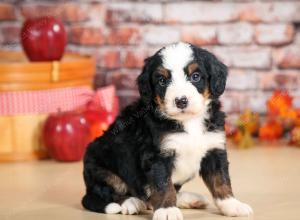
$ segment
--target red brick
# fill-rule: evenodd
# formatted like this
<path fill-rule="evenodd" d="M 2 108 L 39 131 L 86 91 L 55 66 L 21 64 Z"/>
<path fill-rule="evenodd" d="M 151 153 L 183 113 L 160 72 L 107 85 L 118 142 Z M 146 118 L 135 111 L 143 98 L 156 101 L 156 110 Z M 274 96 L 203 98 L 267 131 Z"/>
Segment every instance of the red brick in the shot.
<path fill-rule="evenodd" d="M 270 23 L 279 21 L 282 22 L 296 22 L 300 21 L 300 12 L 299 14 L 300 7 L 300 3 L 295 1 L 290 1 L 292 2 L 263 2 L 265 3 L 259 2 L 241 4 L 239 8 L 239 15 L 240 19 L 244 21 L 257 22 L 270 22 Z"/>
<path fill-rule="evenodd" d="M 131 50 L 125 51 L 124 61 L 123 62 L 123 66 L 127 67 L 128 68 L 139 68 L 143 67 L 144 63 L 144 59 L 147 57 L 147 53 L 146 51 L 142 51 L 139 49 L 135 49 L 137 50 Z"/>
<path fill-rule="evenodd" d="M 105 26 L 106 11 L 107 5 L 103 3 L 93 2 L 86 6 L 86 11 L 88 11 L 88 17 L 89 21 L 88 24 L 93 25 L 98 27 L 99 26 Z"/>
<path fill-rule="evenodd" d="M 238 19 L 238 15 L 237 4 L 232 3 L 216 2 L 194 2 L 179 2 L 167 3 L 165 7 L 165 21 L 173 23 L 195 23 L 200 22 L 204 23 L 225 22 L 233 21 Z"/>
<path fill-rule="evenodd" d="M 164 45 L 172 43 L 177 42 L 180 40 L 180 32 L 177 28 L 168 26 L 167 27 L 163 26 L 151 26 L 146 28 L 145 29 L 143 35 L 143 41 L 148 44 L 153 45 Z"/>
<path fill-rule="evenodd" d="M 239 14 L 240 20 L 244 21 L 255 22 L 255 23 L 258 22 L 262 21 L 261 14 L 267 13 L 269 6 L 269 4 L 257 3 L 247 3 L 249 4 L 245 4 L 240 7 L 240 11 Z"/>
<path fill-rule="evenodd" d="M 293 96 L 293 104 L 296 108 L 300 108 L 300 91 L 298 90 L 294 90 L 296 91 L 290 91 L 291 96 Z"/>
<path fill-rule="evenodd" d="M 237 91 L 225 91 L 224 95 L 221 98 L 222 105 L 223 109 L 226 113 L 239 113 L 243 112 L 248 109 L 250 109 L 255 112 L 261 113 L 265 113 L 266 111 L 266 102 L 268 98 L 271 94 L 268 92 L 259 92 L 261 91 L 256 92 L 252 91 L 242 93 Z"/>
<path fill-rule="evenodd" d="M 228 47 L 230 48 L 215 48 L 214 51 L 215 53 L 224 63 L 230 67 L 243 68 L 264 69 L 270 69 L 272 63 L 271 52 L 269 49 L 259 48 L 251 48 L 246 47 L 238 48 Z"/>
<path fill-rule="evenodd" d="M 0 31 L 2 34 L 2 43 L 7 44 L 15 44 L 20 42 L 20 34 L 21 28 L 19 26 L 15 26 L 15 25 L 13 26 L 5 26 L 1 27 Z"/>
<path fill-rule="evenodd" d="M 257 89 L 258 80 L 256 71 L 252 70 L 233 70 L 235 69 L 231 70 L 230 69 L 226 85 L 226 89 L 237 90 L 246 90 Z"/>
<path fill-rule="evenodd" d="M 193 44 L 201 46 L 206 45 L 213 45 L 218 43 L 217 38 L 216 31 L 216 27 L 212 26 L 194 25 L 190 26 L 187 26 L 182 28 L 182 32 L 181 37 L 182 41 L 188 42 Z"/>
<path fill-rule="evenodd" d="M 280 70 L 275 72 L 261 73 L 258 75 L 259 81 L 259 89 L 264 90 L 272 90 L 280 88 L 283 89 L 298 89 L 300 84 L 300 76 L 299 72 L 293 71 Z"/>
<path fill-rule="evenodd" d="M 72 27 L 69 34 L 69 38 L 71 43 L 73 43 L 85 45 L 101 45 L 105 42 L 105 38 L 100 28 L 92 27 Z"/>
<path fill-rule="evenodd" d="M 296 68 L 300 69 L 300 47 L 291 46 L 289 47 L 283 48 L 275 50 L 274 53 L 274 58 L 275 62 L 279 68 L 285 69 L 292 68 Z"/>
<path fill-rule="evenodd" d="M 113 84 L 116 86 L 117 90 L 137 90 L 136 79 L 139 73 L 139 71 L 128 71 L 124 72 L 118 71 L 115 71 L 107 73 L 106 80 L 106 84 Z"/>
<path fill-rule="evenodd" d="M 108 69 L 115 69 L 120 67 L 121 66 L 120 53 L 119 51 L 109 50 L 101 51 L 99 55 L 98 53 L 97 59 L 99 63 L 100 67 Z"/>
<path fill-rule="evenodd" d="M 247 109 L 251 109 L 253 112 L 264 113 L 266 112 L 266 103 L 271 94 L 270 92 L 263 92 L 259 91 L 253 92 L 254 91 L 250 91 L 246 93 L 245 104 L 243 111 L 244 111 Z"/>
<path fill-rule="evenodd" d="M 290 24 L 269 24 L 271 25 L 265 24 L 261 24 L 256 27 L 255 34 L 255 39 L 256 43 L 264 45 L 273 45 L 277 46 L 287 44 L 293 41 L 295 31 L 294 30 L 294 26 Z"/>
<path fill-rule="evenodd" d="M 85 5 L 80 4 L 70 3 L 64 3 L 63 8 L 62 18 L 64 21 L 71 22 L 77 22 L 84 21 L 88 20 L 88 12 L 84 6 Z"/>
<path fill-rule="evenodd" d="M 129 44 L 135 44 L 139 43 L 140 37 L 138 28 L 130 27 L 121 27 L 117 28 L 112 28 L 109 33 L 107 39 L 107 43 L 110 44 L 120 44 L 124 45 Z"/>
<path fill-rule="evenodd" d="M 86 9 L 82 5 L 74 3 L 60 3 L 62 4 L 56 3 L 58 4 L 28 4 L 22 5 L 21 10 L 22 15 L 26 18 L 34 18 L 44 16 L 52 16 L 67 22 L 77 22 L 84 21 L 88 20 L 88 15 Z"/>
<path fill-rule="evenodd" d="M 243 93 L 238 92 L 234 91 L 235 92 L 231 91 L 225 90 L 225 92 L 221 97 L 222 109 L 227 113 L 234 113 L 241 112 L 244 107 L 243 103 L 244 97 Z"/>
<path fill-rule="evenodd" d="M 21 14 L 22 14 L 24 18 L 28 19 L 29 18 L 34 18 L 44 16 L 52 16 L 57 18 L 61 18 L 62 12 L 62 8 L 59 7 L 55 5 L 36 4 L 25 4 L 21 6 Z"/>
<path fill-rule="evenodd" d="M 300 45 L 300 29 L 297 29 L 294 37 L 294 43 L 298 45 Z"/>
<path fill-rule="evenodd" d="M 252 42 L 253 36 L 253 26 L 247 23 L 235 23 L 233 24 L 220 25 L 218 28 L 218 40 L 220 44 L 249 44 Z"/>
<path fill-rule="evenodd" d="M 126 22 L 133 22 L 146 23 L 150 22 L 154 23 L 161 22 L 163 17 L 162 6 L 161 4 L 153 3 L 134 2 L 134 3 L 129 2 L 125 2 L 119 3 L 115 2 L 115 3 L 108 4 L 107 9 L 106 18 L 106 22 L 111 25 Z"/>
<path fill-rule="evenodd" d="M 0 21 L 3 20 L 14 20 L 16 17 L 15 11 L 13 6 L 11 4 L 1 3 L 0 4 Z"/>

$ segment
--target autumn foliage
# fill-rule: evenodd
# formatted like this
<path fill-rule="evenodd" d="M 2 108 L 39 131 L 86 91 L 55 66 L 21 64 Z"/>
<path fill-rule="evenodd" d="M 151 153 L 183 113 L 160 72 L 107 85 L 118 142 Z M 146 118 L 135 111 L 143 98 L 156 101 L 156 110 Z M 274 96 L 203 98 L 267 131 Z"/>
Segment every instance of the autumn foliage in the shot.
<path fill-rule="evenodd" d="M 300 146 L 300 108 L 295 108 L 293 104 L 293 98 L 287 91 L 279 90 L 275 90 L 272 95 L 267 101 L 266 105 L 267 109 L 267 113 L 263 122 L 260 123 L 259 115 L 248 110 L 239 116 L 235 124 L 231 124 L 227 123 L 225 126 L 226 134 L 236 143 L 240 146 L 249 145 L 251 142 L 248 135 L 254 136 L 258 136 L 260 140 L 269 141 L 275 141 L 281 138 L 287 133 L 290 139 L 290 143 L 294 145 Z"/>
<path fill-rule="evenodd" d="M 281 123 L 277 120 L 273 119 L 270 119 L 260 127 L 259 132 L 259 138 L 263 140 L 273 141 L 278 139 L 282 136 L 283 132 L 283 127 Z"/>

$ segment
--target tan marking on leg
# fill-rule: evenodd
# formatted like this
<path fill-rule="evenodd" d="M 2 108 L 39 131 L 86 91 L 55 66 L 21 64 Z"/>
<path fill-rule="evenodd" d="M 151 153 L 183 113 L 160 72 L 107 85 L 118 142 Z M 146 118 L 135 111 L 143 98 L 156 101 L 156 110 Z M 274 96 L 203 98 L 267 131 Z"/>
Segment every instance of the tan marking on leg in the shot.
<path fill-rule="evenodd" d="M 159 208 L 163 208 L 167 207 L 176 206 L 176 191 L 172 183 L 170 181 L 166 190 L 167 191 L 161 191 L 153 190 L 152 194 L 150 197 L 150 202 L 155 210 Z"/>
<path fill-rule="evenodd" d="M 214 198 L 221 198 L 221 199 L 233 196 L 232 189 L 230 183 L 226 183 L 223 179 L 222 175 L 220 174 L 215 174 L 208 179 L 210 179 L 209 183 L 206 183 Z"/>
<path fill-rule="evenodd" d="M 128 192 L 128 188 L 126 183 L 118 176 L 109 171 L 107 171 L 107 177 L 105 179 L 106 183 L 112 187 L 119 195 L 124 195 Z"/>

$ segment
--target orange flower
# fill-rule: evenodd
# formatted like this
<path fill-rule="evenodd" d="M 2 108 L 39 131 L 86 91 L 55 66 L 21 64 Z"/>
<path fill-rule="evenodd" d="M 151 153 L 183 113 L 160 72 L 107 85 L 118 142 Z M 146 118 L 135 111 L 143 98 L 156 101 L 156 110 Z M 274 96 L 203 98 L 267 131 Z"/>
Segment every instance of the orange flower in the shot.
<path fill-rule="evenodd" d="M 295 145 L 300 147 L 300 127 L 295 127 L 291 130 L 290 135 L 290 144 Z"/>
<path fill-rule="evenodd" d="M 267 104 L 267 109 L 268 115 L 273 116 L 290 117 L 294 118 L 294 113 L 289 111 L 292 109 L 292 104 L 293 98 L 287 93 L 289 92 L 279 90 L 275 90 L 272 96 L 268 99 Z"/>
<path fill-rule="evenodd" d="M 300 128 L 300 108 L 296 109 L 295 110 L 297 114 L 297 117 L 295 121 L 295 126 L 299 126 Z"/>
<path fill-rule="evenodd" d="M 98 137 L 102 135 L 107 129 L 108 128 L 108 124 L 103 122 L 97 123 L 97 122 L 90 125 L 91 136 L 91 140 L 93 140 Z"/>
<path fill-rule="evenodd" d="M 233 142 L 237 144 L 241 142 L 242 138 L 242 132 L 239 130 L 237 130 L 233 135 L 232 137 L 234 138 L 232 138 Z"/>
<path fill-rule="evenodd" d="M 259 132 L 259 138 L 263 140 L 266 140 L 271 141 L 279 139 L 281 137 L 283 133 L 283 129 L 282 125 L 278 121 L 273 119 L 269 119 L 265 124 L 260 127 Z"/>
<path fill-rule="evenodd" d="M 250 110 L 246 110 L 243 114 L 240 115 L 237 122 L 238 126 L 240 129 L 244 129 L 250 133 L 252 135 L 257 135 L 259 128 L 260 123 L 259 114 L 251 112 Z"/>

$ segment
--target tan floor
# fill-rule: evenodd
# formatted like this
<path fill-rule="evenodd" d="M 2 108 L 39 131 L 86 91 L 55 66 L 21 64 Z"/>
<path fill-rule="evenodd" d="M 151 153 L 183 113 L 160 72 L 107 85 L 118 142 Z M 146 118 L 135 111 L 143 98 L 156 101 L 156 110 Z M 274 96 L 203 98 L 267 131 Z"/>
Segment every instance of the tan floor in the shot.
<path fill-rule="evenodd" d="M 0 164 L 0 219 L 27 220 L 41 219 L 46 220 L 62 219 L 67 220 L 77 220 L 81 219 L 96 220 L 102 219 L 113 220 L 121 219 L 150 220 L 152 215 L 146 214 L 137 216 L 105 215 L 89 212 L 82 209 L 80 203 L 84 190 L 82 178 L 82 163 L 59 163 L 52 161 L 45 161 L 43 162 L 33 162 L 13 164 Z M 253 207 L 255 214 L 248 219 L 277 220 L 300 219 L 300 149 L 290 148 L 292 147 L 277 148 L 265 147 L 263 148 L 255 148 L 248 150 L 230 150 L 229 154 L 231 165 L 231 174 L 234 191 L 236 196 L 243 201 L 248 203 Z M 216 214 L 216 209 L 211 208 L 208 210 L 184 210 L 184 219 L 233 219 Z M 208 191 L 199 178 L 186 185 L 183 190 L 192 191 L 202 193 L 210 198 Z M 236 219 L 247 219 L 245 218 L 233 218 Z"/>

